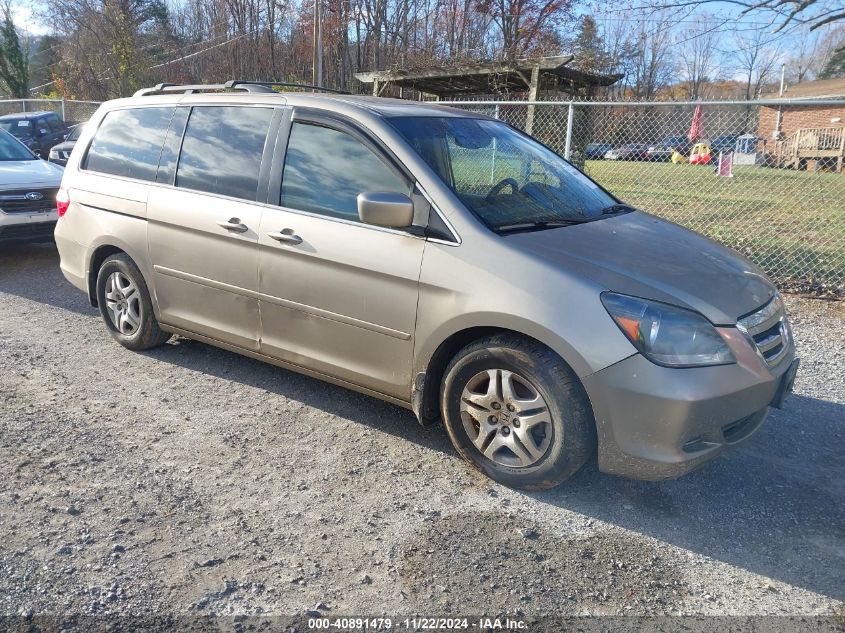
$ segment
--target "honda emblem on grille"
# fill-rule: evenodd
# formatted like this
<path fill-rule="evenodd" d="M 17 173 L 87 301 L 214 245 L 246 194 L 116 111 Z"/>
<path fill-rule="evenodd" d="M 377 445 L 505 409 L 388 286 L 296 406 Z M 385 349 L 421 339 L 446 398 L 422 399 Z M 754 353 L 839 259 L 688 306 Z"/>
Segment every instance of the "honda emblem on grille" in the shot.
<path fill-rule="evenodd" d="M 26 199 L 31 201 L 35 201 L 43 199 L 43 194 L 39 192 L 29 192 L 24 195 Z"/>

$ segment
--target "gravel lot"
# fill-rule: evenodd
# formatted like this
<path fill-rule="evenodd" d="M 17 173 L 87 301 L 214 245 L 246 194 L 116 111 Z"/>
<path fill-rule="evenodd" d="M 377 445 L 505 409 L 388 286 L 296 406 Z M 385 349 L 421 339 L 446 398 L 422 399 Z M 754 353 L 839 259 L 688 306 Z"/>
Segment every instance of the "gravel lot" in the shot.
<path fill-rule="evenodd" d="M 803 363 L 794 395 L 751 442 L 678 481 L 655 483 L 628 481 L 598 473 L 592 464 L 568 484 L 549 492 L 527 494 L 506 489 L 473 473 L 454 453 L 442 428 L 423 429 L 401 408 L 182 338 L 149 353 L 129 353 L 112 340 L 85 298 L 62 279 L 53 246 L 2 247 L 0 254 L 0 614 L 301 614 L 316 609 L 329 616 L 374 614 L 575 616 L 589 614 L 635 615 L 845 615 L 845 303 L 787 299 Z"/>

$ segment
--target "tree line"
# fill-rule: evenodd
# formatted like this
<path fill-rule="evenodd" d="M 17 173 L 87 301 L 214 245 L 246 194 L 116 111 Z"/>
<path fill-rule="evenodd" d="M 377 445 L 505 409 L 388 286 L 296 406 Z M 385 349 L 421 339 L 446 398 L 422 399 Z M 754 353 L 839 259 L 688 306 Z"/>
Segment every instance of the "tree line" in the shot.
<path fill-rule="evenodd" d="M 608 90 L 611 96 L 646 100 L 660 98 L 755 98 L 778 82 L 781 62 L 788 63 L 791 84 L 808 78 L 844 76 L 845 25 L 833 22 L 820 37 L 797 37 L 798 45 L 785 50 L 779 32 L 761 27 L 726 29 L 725 17 L 688 13 L 670 5 L 632 6 L 622 15 L 601 3 L 592 8 L 585 0 L 188 0 L 168 5 L 162 0 L 44 0 L 40 18 L 52 33 L 26 42 L 15 25 L 10 5 L 6 3 L 0 35 L 0 85 L 9 96 L 46 96 L 98 100 L 129 95 L 139 88 L 159 83 L 205 83 L 237 78 L 311 83 L 314 1 L 320 1 L 323 50 L 323 85 L 357 92 L 356 71 L 425 68 L 483 61 L 573 53 L 577 69 L 600 74 L 620 74 L 623 78 Z"/>

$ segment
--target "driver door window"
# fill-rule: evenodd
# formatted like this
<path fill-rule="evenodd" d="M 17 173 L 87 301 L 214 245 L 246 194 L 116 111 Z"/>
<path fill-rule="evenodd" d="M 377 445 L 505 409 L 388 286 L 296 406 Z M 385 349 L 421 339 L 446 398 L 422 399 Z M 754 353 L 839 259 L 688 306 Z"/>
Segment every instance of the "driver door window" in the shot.
<path fill-rule="evenodd" d="M 349 220 L 358 221 L 357 196 L 363 192 L 396 192 L 410 194 L 410 185 L 368 147 L 350 134 L 320 125 L 294 122 L 291 130 L 281 187 L 281 206 L 288 208 Z"/>

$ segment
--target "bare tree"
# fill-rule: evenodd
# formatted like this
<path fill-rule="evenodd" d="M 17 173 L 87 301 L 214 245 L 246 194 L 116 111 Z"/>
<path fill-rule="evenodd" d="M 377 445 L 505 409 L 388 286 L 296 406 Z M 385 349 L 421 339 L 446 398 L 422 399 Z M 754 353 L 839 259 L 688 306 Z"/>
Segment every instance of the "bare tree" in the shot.
<path fill-rule="evenodd" d="M 555 27 L 568 20 L 571 16 L 572 0 L 479 0 L 477 5 L 479 10 L 489 15 L 500 31 L 502 39 L 501 56 L 506 59 L 514 59 L 523 55 L 530 50 L 529 44 L 543 35 L 547 28 Z"/>
<path fill-rule="evenodd" d="M 720 37 L 719 28 L 723 25 L 712 16 L 704 16 L 691 27 L 681 31 L 681 39 L 676 48 L 678 52 L 680 76 L 686 85 L 687 98 L 695 100 L 701 98 L 706 83 L 713 79 L 713 74 L 719 66 L 718 51 L 718 44 Z"/>
<path fill-rule="evenodd" d="M 645 100 L 653 99 L 660 88 L 667 84 L 672 72 L 670 50 L 672 45 L 670 16 L 665 12 L 654 14 L 655 20 L 647 20 L 644 16 L 633 24 L 633 35 L 626 41 L 622 64 L 630 90 L 635 98 Z"/>
<path fill-rule="evenodd" d="M 781 53 L 777 44 L 769 44 L 768 35 L 765 31 L 758 30 L 746 35 L 736 34 L 734 38 L 735 49 L 731 56 L 735 63 L 735 68 L 742 73 L 744 84 L 744 96 L 746 100 L 759 98 L 763 88 L 766 84 L 773 80 Z"/>
<path fill-rule="evenodd" d="M 778 31 L 797 26 L 804 25 L 813 31 L 829 24 L 845 22 L 845 5 L 840 2 L 828 0 L 647 0 L 636 8 L 647 10 L 688 8 L 710 5 L 731 5 L 737 8 L 737 17 L 759 14 L 767 17 Z"/>

